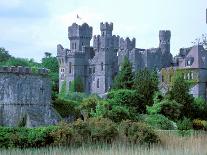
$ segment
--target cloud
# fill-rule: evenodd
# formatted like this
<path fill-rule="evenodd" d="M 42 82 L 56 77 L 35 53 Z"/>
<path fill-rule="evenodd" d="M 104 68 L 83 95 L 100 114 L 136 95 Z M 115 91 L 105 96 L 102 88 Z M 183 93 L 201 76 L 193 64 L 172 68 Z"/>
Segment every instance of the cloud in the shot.
<path fill-rule="evenodd" d="M 2 0 L 4 1 L 0 1 L 0 7 L 1 5 L 0 13 L 0 17 L 11 18 L 33 18 L 44 17 L 48 15 L 49 15 L 49 13 L 47 7 L 48 1 L 36 0 Z"/>

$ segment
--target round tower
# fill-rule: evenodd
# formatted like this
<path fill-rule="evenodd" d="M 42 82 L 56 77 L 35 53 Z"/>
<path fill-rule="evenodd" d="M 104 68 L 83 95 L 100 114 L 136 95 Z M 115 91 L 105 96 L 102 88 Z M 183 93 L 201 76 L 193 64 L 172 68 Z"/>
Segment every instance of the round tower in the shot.
<path fill-rule="evenodd" d="M 83 46 L 90 47 L 90 41 L 92 37 L 92 27 L 91 27 L 86 23 L 85 23 L 81 25 L 79 25 L 75 23 L 73 23 L 71 27 L 70 25 L 68 28 L 68 37 L 70 41 L 70 49 L 73 50 L 78 51 L 82 51 L 82 48 Z"/>
<path fill-rule="evenodd" d="M 170 53 L 170 46 L 171 32 L 168 30 L 160 30 L 159 33 L 159 47 L 161 48 L 161 52 L 164 54 L 165 53 Z"/>

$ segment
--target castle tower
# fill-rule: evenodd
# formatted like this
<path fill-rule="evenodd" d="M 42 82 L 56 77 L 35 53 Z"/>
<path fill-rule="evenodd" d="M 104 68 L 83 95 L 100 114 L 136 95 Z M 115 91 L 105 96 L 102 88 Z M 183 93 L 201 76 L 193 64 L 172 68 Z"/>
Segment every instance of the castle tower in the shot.
<path fill-rule="evenodd" d="M 107 23 L 100 23 L 100 27 L 101 35 L 95 36 L 94 37 L 94 42 L 93 46 L 96 53 L 96 58 L 97 58 L 94 63 L 95 63 L 96 68 L 95 75 L 94 84 L 91 91 L 93 93 L 103 94 L 109 90 L 112 85 L 113 77 L 118 67 L 117 60 L 118 41 L 119 37 L 115 36 L 112 35 L 113 27 L 113 23 L 109 23 L 105 22 Z"/>
<path fill-rule="evenodd" d="M 92 37 L 92 27 L 91 27 L 87 24 L 85 23 L 81 25 L 77 25 L 76 23 L 73 23 L 71 27 L 70 25 L 68 28 L 68 37 L 70 41 L 70 50 L 78 51 L 82 51 L 82 47 L 84 46 L 89 47 L 90 45 L 90 41 Z"/>
<path fill-rule="evenodd" d="M 159 33 L 159 47 L 161 51 L 162 56 L 161 57 L 161 68 L 163 68 L 170 67 L 172 64 L 172 54 L 170 52 L 170 46 L 171 32 L 168 30 L 160 30 Z"/>
<path fill-rule="evenodd" d="M 160 30 L 159 33 L 159 46 L 163 55 L 165 53 L 170 53 L 170 46 L 171 32 L 168 30 Z"/>
<path fill-rule="evenodd" d="M 113 23 L 110 23 L 110 24 L 106 22 L 107 23 L 100 23 L 101 36 L 105 36 L 108 37 L 112 36 L 113 27 Z"/>

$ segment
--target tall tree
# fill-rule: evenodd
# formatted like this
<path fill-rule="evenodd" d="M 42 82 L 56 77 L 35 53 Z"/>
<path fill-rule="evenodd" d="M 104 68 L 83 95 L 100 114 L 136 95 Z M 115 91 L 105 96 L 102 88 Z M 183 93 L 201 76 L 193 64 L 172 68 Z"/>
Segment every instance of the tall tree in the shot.
<path fill-rule="evenodd" d="M 131 89 L 133 85 L 133 79 L 132 66 L 130 62 L 127 57 L 124 57 L 124 60 L 122 64 L 121 65 L 121 69 L 118 74 L 115 78 L 113 86 L 113 89 Z"/>
<path fill-rule="evenodd" d="M 136 89 L 137 93 L 143 96 L 145 104 L 148 105 L 152 105 L 153 103 L 153 96 L 156 91 L 158 91 L 158 81 L 157 72 L 155 71 L 147 70 L 146 68 L 142 70 L 139 70 L 136 74 L 134 82 L 134 88 Z"/>
<path fill-rule="evenodd" d="M 182 117 L 191 117 L 192 115 L 192 111 L 194 99 L 189 93 L 190 86 L 189 85 L 184 79 L 182 75 L 178 74 L 174 77 L 172 84 L 172 86 L 169 92 L 169 95 L 171 100 L 175 100 L 176 102 L 181 104 L 183 107 L 181 111 Z"/>

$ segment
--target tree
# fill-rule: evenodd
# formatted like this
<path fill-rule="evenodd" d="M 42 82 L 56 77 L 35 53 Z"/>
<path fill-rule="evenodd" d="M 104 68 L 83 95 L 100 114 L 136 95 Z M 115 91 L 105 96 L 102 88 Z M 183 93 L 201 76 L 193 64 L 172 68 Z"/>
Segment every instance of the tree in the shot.
<path fill-rule="evenodd" d="M 124 60 L 122 64 L 121 65 L 121 69 L 117 76 L 115 78 L 113 86 L 113 89 L 131 89 L 133 85 L 133 79 L 132 66 L 127 57 L 124 57 Z"/>
<path fill-rule="evenodd" d="M 8 51 L 3 48 L 0 48 L 0 62 L 4 62 L 8 60 L 12 57 L 9 53 Z"/>
<path fill-rule="evenodd" d="M 48 52 L 45 52 L 45 56 L 46 57 L 42 58 L 42 67 L 46 68 L 50 70 L 49 75 L 50 78 L 52 82 L 52 98 L 54 101 L 58 93 L 58 85 L 59 75 L 58 77 L 59 68 L 57 58 L 52 56 L 52 54 Z"/>
<path fill-rule="evenodd" d="M 181 74 L 176 74 L 174 78 L 173 79 L 171 90 L 170 89 L 169 94 L 170 100 L 174 100 L 178 103 L 182 105 L 184 107 L 181 110 L 181 116 L 184 117 L 184 116 L 188 117 L 192 117 L 192 110 L 193 106 L 192 105 L 194 101 L 194 98 L 189 93 L 190 86 L 189 85 L 184 79 Z"/>
<path fill-rule="evenodd" d="M 146 68 L 142 70 L 139 70 L 136 74 L 134 82 L 134 87 L 138 94 L 142 95 L 144 99 L 145 104 L 148 105 L 152 105 L 153 103 L 153 96 L 156 91 L 158 91 L 158 79 L 156 71 L 152 71 L 148 70 Z"/>

